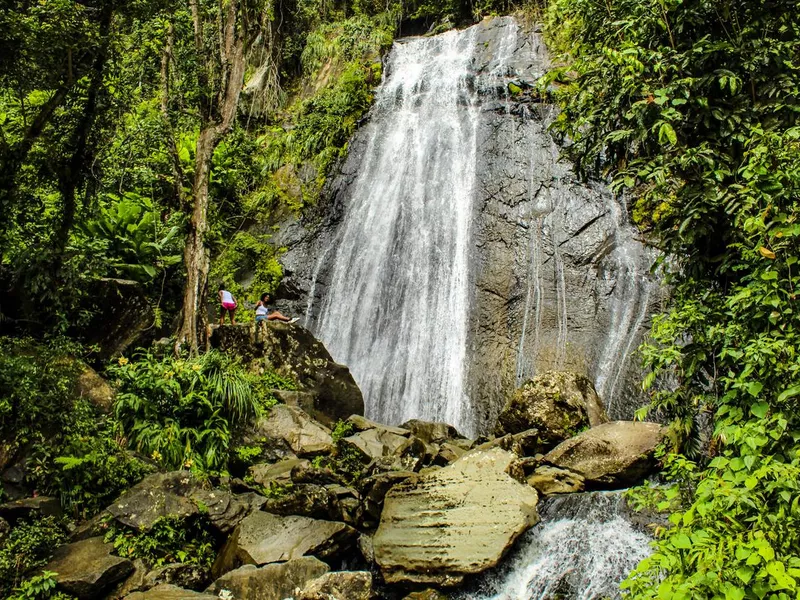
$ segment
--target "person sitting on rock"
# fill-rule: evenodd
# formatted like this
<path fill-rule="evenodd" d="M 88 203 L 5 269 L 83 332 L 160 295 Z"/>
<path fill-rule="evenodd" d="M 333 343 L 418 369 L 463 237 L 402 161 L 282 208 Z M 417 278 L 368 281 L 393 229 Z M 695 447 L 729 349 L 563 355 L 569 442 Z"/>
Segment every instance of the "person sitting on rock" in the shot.
<path fill-rule="evenodd" d="M 220 319 L 219 324 L 223 326 L 226 313 L 230 316 L 231 324 L 235 324 L 235 312 L 237 305 L 235 298 L 232 293 L 224 289 L 224 287 L 220 284 L 218 295 L 221 306 Z"/>
<path fill-rule="evenodd" d="M 257 303 L 255 313 L 255 322 L 257 324 L 263 321 L 276 320 L 289 323 L 294 323 L 300 319 L 296 318 L 290 318 L 275 310 L 270 310 L 268 306 L 270 299 L 270 295 L 266 293 L 261 296 L 261 300 Z"/>

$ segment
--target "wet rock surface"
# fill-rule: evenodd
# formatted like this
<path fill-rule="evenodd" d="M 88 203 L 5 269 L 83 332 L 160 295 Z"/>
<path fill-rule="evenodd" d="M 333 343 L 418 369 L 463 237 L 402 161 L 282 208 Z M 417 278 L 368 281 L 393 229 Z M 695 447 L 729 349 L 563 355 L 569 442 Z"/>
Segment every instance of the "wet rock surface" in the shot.
<path fill-rule="evenodd" d="M 643 397 L 637 385 L 638 367 L 631 357 L 662 294 L 649 272 L 652 258 L 629 224 L 625 205 L 600 183 L 581 183 L 547 130 L 555 112 L 530 91 L 550 64 L 541 34 L 502 18 L 483 21 L 471 35 L 474 47 L 470 77 L 476 80 L 490 73 L 495 84 L 477 91 L 475 181 L 468 243 L 469 269 L 465 275 L 470 290 L 465 388 L 470 390 L 468 414 L 473 415 L 475 433 L 489 432 L 510 392 L 534 375 L 550 369 L 569 370 L 591 379 L 612 418 L 630 418 Z M 310 305 L 307 325 L 316 332 L 333 283 L 336 252 L 353 196 L 358 193 L 358 174 L 369 164 L 372 132 L 368 126 L 355 134 L 337 178 L 331 178 L 316 213 L 302 223 L 288 222 L 276 238 L 289 251 L 282 257 L 288 310 L 302 315 Z M 374 356 L 364 353 L 347 361 L 367 394 Z M 470 102 L 462 102 L 461 121 L 471 121 Z M 332 353 L 348 351 L 349 341 L 333 346 L 327 341 Z M 402 307 L 392 306 L 386 319 L 399 319 Z M 509 82 L 525 93 L 510 93 Z M 383 396 L 370 401 L 389 403 Z M 394 402 L 408 401 L 397 396 Z"/>
<path fill-rule="evenodd" d="M 580 475 L 586 482 L 587 487 L 612 489 L 634 484 L 653 471 L 656 466 L 654 455 L 657 446 L 664 440 L 665 428 L 657 423 L 616 421 L 603 424 L 583 432 L 561 444 L 544 456 L 543 461 L 558 468 L 572 471 Z"/>

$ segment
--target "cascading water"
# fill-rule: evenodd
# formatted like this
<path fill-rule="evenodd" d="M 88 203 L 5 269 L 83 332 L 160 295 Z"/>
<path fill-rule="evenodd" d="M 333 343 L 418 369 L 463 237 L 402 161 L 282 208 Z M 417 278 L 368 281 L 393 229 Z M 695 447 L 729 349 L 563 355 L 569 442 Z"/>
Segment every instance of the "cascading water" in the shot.
<path fill-rule="evenodd" d="M 574 600 L 595 600 L 620 597 L 619 584 L 641 560 L 650 555 L 650 537 L 634 528 L 626 518 L 625 500 L 620 492 L 563 495 L 548 500 L 546 506 L 540 507 L 542 522 L 520 540 L 514 553 L 499 570 L 485 577 L 470 591 L 461 596 L 459 600 L 552 600 L 563 598 Z"/>
<path fill-rule="evenodd" d="M 619 409 L 624 392 L 620 383 L 630 365 L 631 356 L 637 345 L 644 322 L 649 313 L 651 299 L 655 296 L 658 285 L 649 271 L 655 257 L 636 238 L 621 199 L 602 193 L 597 196 L 602 205 L 603 219 L 609 230 L 607 241 L 602 249 L 607 255 L 603 257 L 601 275 L 609 278 L 612 291 L 605 302 L 609 320 L 593 366 L 586 370 L 593 375 L 595 386 L 609 413 L 614 417 L 624 416 Z M 516 382 L 518 386 L 537 373 L 537 360 L 542 350 L 539 342 L 542 328 L 544 269 L 546 260 L 551 263 L 554 297 L 557 337 L 549 347 L 548 368 L 564 369 L 571 338 L 568 327 L 573 309 L 565 283 L 564 262 L 559 249 L 563 241 L 560 229 L 570 209 L 568 196 L 545 194 L 545 198 L 533 200 L 527 226 L 530 231 L 528 280 L 520 341 L 517 354 Z"/>
<path fill-rule="evenodd" d="M 480 81 L 475 81 L 470 66 L 475 43 L 475 28 L 428 38 L 411 39 L 395 44 L 387 63 L 387 75 L 378 92 L 367 134 L 368 144 L 335 243 L 335 257 L 320 258 L 333 261 L 333 269 L 315 329 L 336 359 L 350 367 L 365 396 L 367 416 L 385 423 L 400 423 L 412 417 L 447 422 L 470 434 L 474 430 L 464 379 L 469 299 L 469 251 L 474 191 Z M 509 30 L 509 40 L 515 39 L 516 31 Z"/>
<path fill-rule="evenodd" d="M 637 401 L 632 357 L 657 294 L 648 272 L 652 257 L 635 238 L 622 202 L 601 185 L 579 182 L 546 128 L 553 112 L 519 87 L 531 88 L 548 65 L 540 34 L 521 27 L 514 18 L 504 16 L 461 31 L 396 42 L 386 61 L 386 73 L 367 124 L 357 132 L 340 175 L 333 180 L 323 223 L 283 259 L 297 289 L 306 290 L 306 324 L 325 344 L 335 359 L 350 368 L 363 393 L 368 418 L 395 425 L 412 418 L 448 422 L 469 436 L 490 431 L 509 391 L 545 369 L 575 370 L 592 378 L 613 418 L 628 418 Z"/>
<path fill-rule="evenodd" d="M 543 369 L 570 369 L 592 377 L 613 418 L 624 417 L 636 400 L 630 360 L 657 295 L 657 283 L 648 275 L 652 256 L 635 237 L 622 202 L 601 185 L 579 182 L 547 130 L 553 112 L 528 91 L 548 66 L 542 37 L 508 17 L 485 21 L 469 29 L 396 42 L 387 59 L 385 75 L 368 123 L 353 138 L 348 156 L 331 187 L 321 222 L 283 257 L 294 287 L 306 292 L 306 324 L 320 337 L 336 360 L 349 366 L 364 395 L 367 417 L 394 425 L 412 418 L 448 422 L 469 436 L 490 431 L 509 391 Z M 618 595 L 617 585 L 648 552 L 648 538 L 627 523 L 619 495 L 595 493 L 546 500 L 540 508 L 544 520 L 519 541 L 510 561 L 463 598 L 474 600 L 592 599 Z"/>

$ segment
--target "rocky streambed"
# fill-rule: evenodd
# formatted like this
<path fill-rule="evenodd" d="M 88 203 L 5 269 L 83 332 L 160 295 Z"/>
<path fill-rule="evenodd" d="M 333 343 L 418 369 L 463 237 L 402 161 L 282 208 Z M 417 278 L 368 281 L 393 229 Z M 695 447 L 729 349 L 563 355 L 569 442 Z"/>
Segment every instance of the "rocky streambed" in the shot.
<path fill-rule="evenodd" d="M 45 570 L 57 573 L 58 588 L 78 598 L 238 598 L 242 600 L 412 598 L 454 597 L 464 585 L 473 587 L 481 573 L 494 571 L 518 540 L 540 521 L 539 504 L 544 497 L 578 497 L 580 491 L 615 489 L 637 483 L 655 467 L 653 455 L 664 434 L 655 423 L 609 421 L 591 383 L 583 376 L 560 372 L 548 372 L 528 382 L 508 399 L 492 435 L 477 440 L 467 439 L 448 424 L 412 420 L 400 426 L 381 425 L 354 413 L 341 420 L 342 411 L 359 408 L 360 395 L 346 367 L 333 363 L 323 346 L 300 326 L 273 324 L 258 331 L 247 325 L 216 328 L 211 344 L 239 354 L 251 369 L 269 368 L 292 374 L 302 385 L 296 392 L 282 392 L 284 400 L 247 428 L 238 443 L 249 449 L 250 463 L 230 476 L 197 478 L 188 471 L 153 473 L 73 532 L 70 543 L 58 549 Z M 162 531 L 166 522 L 175 530 L 200 527 L 206 536 L 205 562 L 153 564 L 127 557 L 118 539 Z M 35 514 L 59 511 L 57 500 L 39 497 L 0 505 L 0 519 L 10 524 Z"/>

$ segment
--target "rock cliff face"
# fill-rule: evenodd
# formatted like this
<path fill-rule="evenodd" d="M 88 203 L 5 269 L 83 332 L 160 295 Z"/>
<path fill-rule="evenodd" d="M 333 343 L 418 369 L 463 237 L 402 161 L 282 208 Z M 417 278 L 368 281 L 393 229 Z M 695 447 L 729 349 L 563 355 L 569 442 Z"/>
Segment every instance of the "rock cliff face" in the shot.
<path fill-rule="evenodd" d="M 548 66 L 547 54 L 540 34 L 507 17 L 489 20 L 462 32 L 398 42 L 387 60 L 387 73 L 369 122 L 352 140 L 349 154 L 315 214 L 305 223 L 289 223 L 278 237 L 289 250 L 283 259 L 286 276 L 283 295 L 298 313 L 306 312 L 306 325 L 320 336 L 336 360 L 349 365 L 365 397 L 367 417 L 396 424 L 415 417 L 449 422 L 469 435 L 491 428 L 510 391 L 546 369 L 567 369 L 587 376 L 594 384 L 611 418 L 628 418 L 639 404 L 636 361 L 631 358 L 661 293 L 649 273 L 652 256 L 634 236 L 623 203 L 600 184 L 581 184 L 558 154 L 560 150 L 547 131 L 554 109 L 540 102 L 532 87 Z"/>

